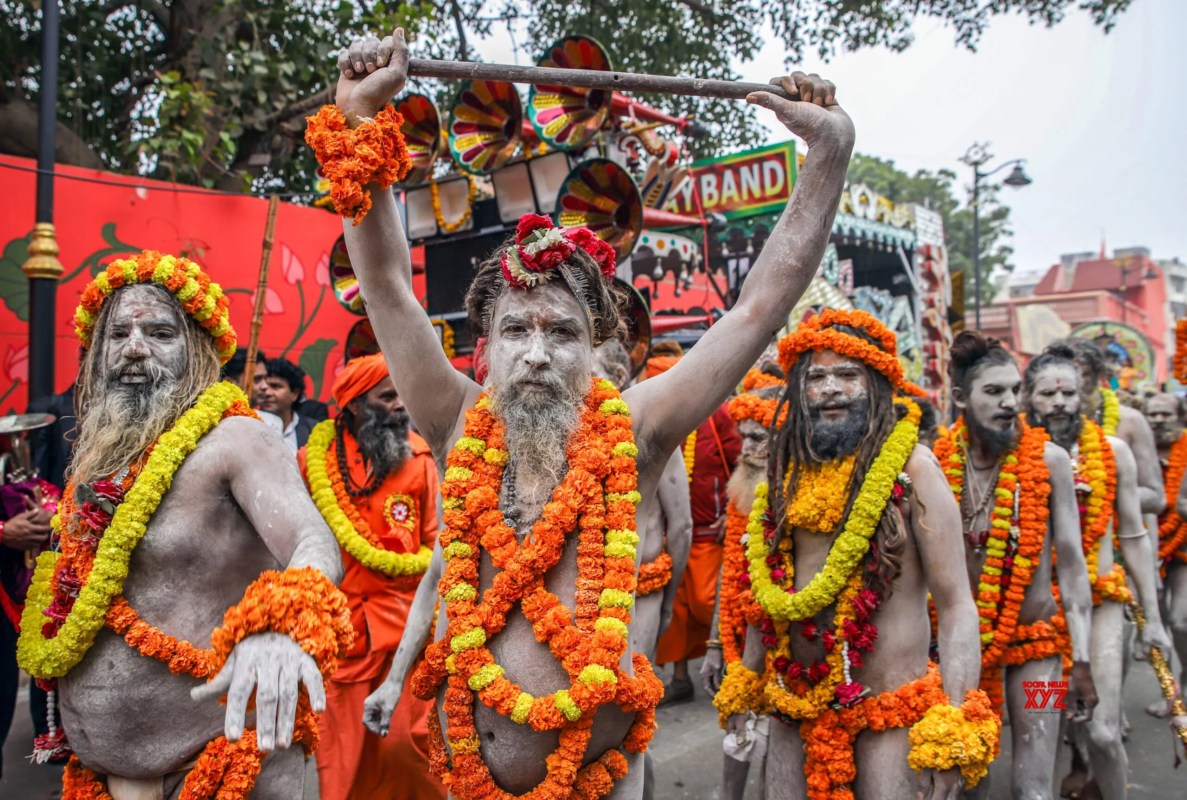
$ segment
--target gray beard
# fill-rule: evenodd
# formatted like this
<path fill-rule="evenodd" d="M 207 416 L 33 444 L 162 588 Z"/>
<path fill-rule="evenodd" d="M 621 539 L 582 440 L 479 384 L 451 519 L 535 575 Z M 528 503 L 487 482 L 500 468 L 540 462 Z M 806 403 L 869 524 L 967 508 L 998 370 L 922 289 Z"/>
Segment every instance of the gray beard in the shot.
<path fill-rule="evenodd" d="M 1054 443 L 1070 452 L 1077 443 L 1083 426 L 1083 417 L 1079 414 L 1071 415 L 1065 419 L 1045 420 L 1036 412 L 1032 408 L 1027 414 L 1029 423 L 1044 428 Z"/>
<path fill-rule="evenodd" d="M 1000 431 L 987 427 L 974 415 L 968 414 L 967 421 L 971 432 L 976 440 L 982 443 L 994 457 L 999 457 L 1004 453 L 1012 449 L 1017 437 L 1017 428 L 1016 424 L 1006 431 Z"/>
<path fill-rule="evenodd" d="M 79 423 L 80 433 L 76 445 L 72 475 L 80 484 L 108 478 L 134 461 L 188 410 L 194 400 L 179 393 L 182 381 L 179 372 L 156 363 L 125 363 L 105 374 L 102 389 L 80 417 Z M 147 374 L 148 381 L 137 384 L 122 383 L 119 379 L 122 371 Z"/>
<path fill-rule="evenodd" d="M 1159 447 L 1169 447 L 1173 445 L 1178 441 L 1182 434 L 1183 430 L 1182 426 L 1171 424 L 1157 424 L 1151 426 L 1156 442 Z"/>
<path fill-rule="evenodd" d="M 534 380 L 549 382 L 553 390 L 547 393 L 525 393 L 513 382 L 505 390 L 496 385 L 492 389 L 492 404 L 505 426 L 504 437 L 513 470 L 515 489 L 522 503 L 521 510 L 538 516 L 552 489 L 561 481 L 567 470 L 567 444 L 580 419 L 581 395 L 561 382 L 534 376 Z"/>
<path fill-rule="evenodd" d="M 727 496 L 730 503 L 734 505 L 737 511 L 748 516 L 752 510 L 755 486 L 767 478 L 767 469 L 765 464 L 759 465 L 751 462 L 747 457 L 740 458 L 734 471 L 730 476 L 727 485 Z"/>
<path fill-rule="evenodd" d="M 412 448 L 408 433 L 410 420 L 408 412 L 404 408 L 390 415 L 363 399 L 358 405 L 354 435 L 361 453 L 375 475 L 389 475 L 397 471 L 412 454 Z"/>
<path fill-rule="evenodd" d="M 870 405 L 867 397 L 848 402 L 850 412 L 844 420 L 832 421 L 821 418 L 822 405 L 809 405 L 810 429 L 810 451 L 823 462 L 828 462 L 855 452 L 868 431 Z"/>

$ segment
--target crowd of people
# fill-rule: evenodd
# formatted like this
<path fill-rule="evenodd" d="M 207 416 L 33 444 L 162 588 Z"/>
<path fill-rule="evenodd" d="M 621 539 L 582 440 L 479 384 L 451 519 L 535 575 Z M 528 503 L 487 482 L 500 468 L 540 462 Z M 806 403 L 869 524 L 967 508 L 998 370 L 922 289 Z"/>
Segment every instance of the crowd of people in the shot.
<path fill-rule="evenodd" d="M 1076 757 L 1058 792 L 1079 798 L 1125 798 L 1128 773 L 1120 692 L 1130 658 L 1187 653 L 1187 442 L 1181 398 L 1152 394 L 1141 411 L 1122 404 L 1105 379 L 1106 356 L 1090 341 L 1057 342 L 1021 366 L 996 340 L 968 331 L 955 339 L 950 360 L 955 419 L 949 425 L 904 375 L 894 334 L 868 313 L 824 310 L 774 341 L 823 256 L 855 135 L 829 81 L 799 73 L 780 81 L 798 103 L 763 92 L 750 96 L 809 144 L 792 198 L 730 312 L 688 350 L 659 341 L 636 382 L 623 341 L 613 250 L 586 228 L 563 229 L 532 213 L 477 271 L 465 299 L 469 327 L 484 341 L 473 377 L 454 370 L 412 290 L 410 253 L 388 185 L 407 167 L 397 125 L 385 105 L 403 86 L 408 52 L 401 32 L 355 42 L 343 56 L 337 102 L 311 119 L 308 136 L 333 189 L 381 353 L 352 359 L 331 384 L 335 413 L 307 395 L 305 375 L 286 359 L 259 359 L 248 392 L 225 297 L 194 262 L 152 251 L 110 263 L 84 291 L 75 319 L 83 355 L 75 387 L 49 401 L 60 421 L 39 434 L 40 478 L 3 488 L 0 728 L 8 731 L 20 667 L 33 677 L 34 760 L 63 763 L 63 800 L 291 798 L 303 795 L 304 759 L 316 753 L 320 798 L 652 798 L 655 780 L 646 755 L 660 705 L 694 698 L 690 661 L 703 657 L 699 683 L 713 696 L 723 727 L 723 796 L 740 799 L 753 769 L 767 798 L 986 797 L 1004 723 L 1013 740 L 1010 786 L 1015 798 L 1054 798 L 1056 754 L 1066 736 Z M 674 665 L 666 687 L 652 665 Z"/>

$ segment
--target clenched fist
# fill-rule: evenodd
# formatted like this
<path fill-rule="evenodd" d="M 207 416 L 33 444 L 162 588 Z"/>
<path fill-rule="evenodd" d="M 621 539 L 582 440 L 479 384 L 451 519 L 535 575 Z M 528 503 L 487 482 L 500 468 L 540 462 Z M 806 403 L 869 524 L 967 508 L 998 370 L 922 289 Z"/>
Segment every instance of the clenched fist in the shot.
<path fill-rule="evenodd" d="M 747 96 L 747 102 L 765 107 L 774 111 L 782 124 L 805 141 L 810 148 L 818 144 L 832 144 L 851 147 L 854 140 L 854 127 L 849 117 L 836 101 L 836 86 L 816 74 L 809 75 L 798 71 L 789 76 L 773 79 L 769 83 L 782 87 L 787 93 L 799 96 L 800 101 L 789 101 L 768 92 L 755 92 Z"/>
<path fill-rule="evenodd" d="M 396 28 L 393 34 L 381 40 L 373 36 L 354 40 L 349 47 L 340 52 L 338 64 L 341 73 L 336 89 L 336 105 L 351 125 L 356 125 L 361 119 L 373 117 L 382 107 L 402 91 L 407 78 L 409 54 L 403 28 Z"/>

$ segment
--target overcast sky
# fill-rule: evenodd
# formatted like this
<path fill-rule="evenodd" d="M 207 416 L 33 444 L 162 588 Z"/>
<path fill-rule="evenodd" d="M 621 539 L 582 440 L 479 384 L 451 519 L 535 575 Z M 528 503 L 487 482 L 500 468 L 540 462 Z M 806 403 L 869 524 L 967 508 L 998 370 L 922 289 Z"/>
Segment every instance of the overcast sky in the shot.
<path fill-rule="evenodd" d="M 957 161 L 973 141 L 990 142 L 997 161 L 1023 157 L 1033 184 L 1017 191 L 1004 186 L 1002 198 L 1011 205 L 1017 273 L 1045 271 L 1062 253 L 1099 250 L 1103 232 L 1108 250 L 1144 244 L 1155 258 L 1187 257 L 1187 42 L 1187 0 L 1136 0 L 1107 36 L 1082 13 L 1074 11 L 1053 30 L 1031 25 L 1016 17 L 996 18 L 974 53 L 955 46 L 953 32 L 927 20 L 916 26 L 916 42 L 901 55 L 880 49 L 840 55 L 827 64 L 812 57 L 802 68 L 823 74 L 838 85 L 838 99 L 856 122 L 858 151 L 891 159 L 906 170 L 950 168 L 959 172 L 962 188 L 971 182 L 969 168 Z M 763 82 L 783 72 L 783 51 L 767 35 L 768 43 L 751 62 L 736 65 L 743 79 Z M 505 28 L 479 46 L 486 60 L 508 62 L 513 58 Z M 771 131 L 769 142 L 785 141 L 788 133 L 763 109 Z"/>

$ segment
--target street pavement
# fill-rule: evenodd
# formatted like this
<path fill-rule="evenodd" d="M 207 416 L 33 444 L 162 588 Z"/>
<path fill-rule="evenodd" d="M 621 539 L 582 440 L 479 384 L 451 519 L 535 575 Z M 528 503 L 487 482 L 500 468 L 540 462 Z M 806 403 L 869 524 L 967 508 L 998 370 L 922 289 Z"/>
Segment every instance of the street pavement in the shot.
<path fill-rule="evenodd" d="M 660 728 L 651 747 L 656 773 L 656 800 L 719 800 L 722 762 L 721 735 L 715 712 L 708 698 L 699 689 L 695 702 L 661 709 L 657 715 Z M 1129 796 L 1130 800 L 1169 800 L 1187 797 L 1187 771 L 1176 772 L 1173 738 L 1164 721 L 1145 715 L 1144 708 L 1160 696 L 1156 680 L 1146 663 L 1132 664 L 1123 698 L 1133 729 L 1127 743 L 1131 779 Z M 25 757 L 31 749 L 32 725 L 28 712 L 27 693 L 22 693 L 4 752 L 4 778 L 0 780 L 0 800 L 57 800 L 60 796 L 60 767 L 31 765 Z M 991 800 L 1009 800 L 1008 756 L 1010 747 L 1008 729 L 1003 731 L 1003 756 L 991 768 Z M 314 763 L 309 762 L 304 800 L 318 800 Z M 1068 748 L 1062 747 L 1057 775 L 1066 773 Z M 759 800 L 753 776 L 745 800 Z M 700 663 L 693 664 L 694 676 Z"/>

